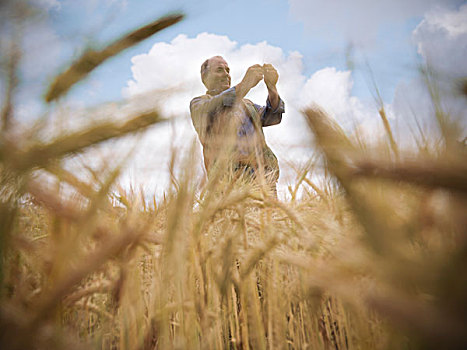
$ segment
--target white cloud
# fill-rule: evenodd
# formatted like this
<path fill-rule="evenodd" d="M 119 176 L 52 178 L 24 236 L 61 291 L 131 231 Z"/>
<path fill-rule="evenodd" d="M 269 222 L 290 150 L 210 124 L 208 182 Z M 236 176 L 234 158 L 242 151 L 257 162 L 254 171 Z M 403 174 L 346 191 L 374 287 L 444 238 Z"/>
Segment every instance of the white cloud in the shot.
<path fill-rule="evenodd" d="M 327 67 L 316 72 L 306 81 L 301 96 L 302 104 L 306 104 L 310 101 L 317 103 L 342 123 L 350 119 L 364 119 L 367 113 L 367 109 L 357 97 L 351 96 L 351 91 L 353 84 L 352 76 L 350 71 L 339 71 L 332 67 Z"/>
<path fill-rule="evenodd" d="M 418 47 L 418 52 L 426 62 L 436 69 L 453 76 L 467 76 L 467 4 L 465 4 L 456 11 L 446 10 L 429 11 L 421 22 L 413 32 L 413 39 Z"/>
<path fill-rule="evenodd" d="M 465 137 L 467 118 L 467 102 L 464 96 L 459 96 L 457 83 L 459 78 L 467 76 L 467 22 L 467 5 L 463 4 L 458 10 L 438 9 L 427 13 L 412 34 L 412 38 L 423 61 L 429 65 L 431 71 L 433 71 L 431 86 L 436 86 L 438 92 L 441 99 L 441 108 L 455 120 L 459 121 L 459 137 Z M 408 82 L 401 82 L 396 89 L 393 104 L 394 110 L 399 119 L 404 121 L 401 125 L 400 133 L 408 134 L 404 127 L 408 124 L 416 131 L 418 127 L 412 121 L 416 117 L 424 133 L 428 135 L 435 135 L 437 128 L 434 105 L 423 77 L 418 78 Z"/>
<path fill-rule="evenodd" d="M 318 0 L 313 1 L 303 0 L 289 0 L 290 8 L 290 14 L 294 17 L 304 22 L 305 27 L 314 35 L 319 36 L 323 36 L 328 39 L 332 37 L 339 38 L 350 41 L 357 44 L 367 44 L 374 41 L 380 28 L 385 25 L 400 22 L 404 22 L 409 19 L 416 16 L 421 16 L 427 11 L 437 6 L 450 7 L 463 3 L 459 0 L 383 0 L 379 1 L 369 0 L 338 1 Z"/>
<path fill-rule="evenodd" d="M 258 63 L 272 63 L 277 69 L 280 76 L 278 86 L 279 92 L 286 105 L 286 112 L 280 125 L 269 127 L 264 129 L 268 143 L 278 156 L 282 170 L 280 183 L 285 184 L 293 174 L 286 167 L 287 161 L 304 161 L 310 158 L 310 133 L 300 113 L 300 109 L 313 103 L 319 104 L 339 121 L 350 126 L 349 120 L 361 122 L 371 114 L 359 100 L 351 95 L 353 81 L 350 71 L 339 71 L 331 67 L 320 70 L 308 77 L 304 75 L 302 55 L 298 52 L 285 53 L 281 48 L 273 46 L 265 42 L 254 44 L 239 45 L 225 36 L 202 33 L 191 39 L 182 33 L 169 43 L 155 43 L 148 53 L 132 57 L 132 69 L 133 77 L 123 91 L 124 96 L 132 97 L 143 93 L 155 103 L 162 101 L 162 109 L 165 115 L 178 116 L 175 128 L 165 127 L 157 128 L 147 137 L 145 150 L 164 150 L 154 152 L 157 164 L 167 164 L 170 153 L 169 143 L 172 139 L 173 128 L 177 131 L 178 139 L 174 144 L 185 149 L 196 136 L 189 115 L 189 103 L 192 98 L 205 93 L 200 77 L 200 66 L 205 59 L 217 55 L 222 55 L 230 65 L 232 77 L 232 85 L 238 83 L 249 66 Z M 251 91 L 247 97 L 258 104 L 264 104 L 267 96 L 265 85 L 261 83 Z M 170 91 L 161 99 L 160 88 Z"/>

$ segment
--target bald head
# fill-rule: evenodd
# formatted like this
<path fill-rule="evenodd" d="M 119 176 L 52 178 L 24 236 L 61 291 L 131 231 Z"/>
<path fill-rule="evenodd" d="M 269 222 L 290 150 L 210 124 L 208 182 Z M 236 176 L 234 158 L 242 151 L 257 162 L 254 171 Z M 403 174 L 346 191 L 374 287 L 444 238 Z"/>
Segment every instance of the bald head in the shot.
<path fill-rule="evenodd" d="M 230 88 L 231 79 L 230 76 L 230 70 L 227 63 L 222 56 L 215 56 L 210 58 L 203 62 L 201 66 L 201 78 L 203 83 L 207 88 L 209 90 L 217 91 L 221 92 L 229 88 Z"/>

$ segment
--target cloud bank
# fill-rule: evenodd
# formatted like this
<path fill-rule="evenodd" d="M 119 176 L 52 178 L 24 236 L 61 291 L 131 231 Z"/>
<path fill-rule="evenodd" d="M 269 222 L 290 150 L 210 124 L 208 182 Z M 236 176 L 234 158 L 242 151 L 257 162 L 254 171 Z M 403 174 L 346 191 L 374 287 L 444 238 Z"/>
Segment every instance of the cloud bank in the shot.
<path fill-rule="evenodd" d="M 431 84 L 435 84 L 441 99 L 441 108 L 459 123 L 459 138 L 464 138 L 467 130 L 467 99 L 459 94 L 458 83 L 460 78 L 467 78 L 467 29 L 467 4 L 463 4 L 458 10 L 440 9 L 429 11 L 415 29 L 412 34 L 412 40 L 417 49 L 423 65 L 428 67 L 433 74 L 433 79 Z M 435 113 L 433 103 L 422 75 L 421 77 L 410 81 L 401 81 L 395 92 L 393 104 L 396 115 L 404 121 L 403 125 L 411 124 L 413 129 L 419 128 L 413 124 L 413 117 L 417 118 L 424 132 L 428 134 L 436 133 Z"/>
<path fill-rule="evenodd" d="M 425 61 L 443 74 L 447 74 L 452 77 L 457 76 L 467 76 L 467 4 L 464 4 L 456 11 L 444 9 L 436 11 L 431 11 L 427 13 L 422 21 L 416 28 L 413 33 L 413 39 L 417 45 L 417 51 Z"/>

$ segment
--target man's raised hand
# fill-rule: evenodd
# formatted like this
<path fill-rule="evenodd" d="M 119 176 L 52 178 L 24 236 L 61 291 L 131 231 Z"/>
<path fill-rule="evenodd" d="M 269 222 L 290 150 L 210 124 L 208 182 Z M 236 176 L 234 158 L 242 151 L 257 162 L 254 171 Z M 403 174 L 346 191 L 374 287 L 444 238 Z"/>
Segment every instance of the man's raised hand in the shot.
<path fill-rule="evenodd" d="M 266 86 L 268 90 L 268 98 L 271 104 L 272 108 L 276 109 L 279 104 L 280 99 L 277 91 L 276 86 L 278 79 L 278 75 L 279 77 L 277 70 L 270 64 L 264 64 L 262 67 L 263 71 L 264 79 Z"/>
<path fill-rule="evenodd" d="M 237 86 L 237 93 L 242 99 L 249 91 L 249 90 L 256 86 L 263 78 L 263 68 L 260 64 L 256 64 L 249 67 L 244 77 L 241 82 Z"/>
<path fill-rule="evenodd" d="M 263 71 L 264 79 L 266 86 L 269 88 L 275 87 L 277 83 L 279 75 L 278 74 L 277 70 L 270 64 L 264 64 L 262 67 Z"/>

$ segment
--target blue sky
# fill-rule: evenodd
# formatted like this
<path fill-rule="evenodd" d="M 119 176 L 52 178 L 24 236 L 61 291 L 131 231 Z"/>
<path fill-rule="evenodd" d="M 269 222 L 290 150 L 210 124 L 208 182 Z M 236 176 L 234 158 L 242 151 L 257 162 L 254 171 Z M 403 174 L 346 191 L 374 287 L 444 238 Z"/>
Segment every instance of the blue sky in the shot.
<path fill-rule="evenodd" d="M 309 136 L 299 110 L 312 103 L 319 104 L 349 132 L 363 134 L 368 140 L 385 137 L 374 98 L 373 78 L 382 96 L 391 124 L 399 141 L 412 138 L 408 130 L 415 110 L 423 128 L 430 129 L 431 102 L 418 71 L 419 65 L 428 62 L 448 91 L 447 103 L 454 116 L 466 120 L 466 103 L 453 92 L 457 79 L 467 75 L 467 2 L 458 0 L 248 0 L 215 1 L 147 0 L 33 0 L 44 9 L 43 14 L 25 24 L 22 67 L 22 86 L 18 98 L 18 117 L 29 120 L 43 110 L 41 99 L 52 77 L 65 68 L 88 47 L 99 47 L 134 29 L 170 12 L 182 12 L 187 16 L 183 21 L 159 33 L 98 67 L 88 78 L 73 88 L 65 99 L 47 111 L 52 115 L 65 103 L 77 107 L 85 116 L 84 120 L 72 117 L 74 125 L 94 119 L 94 114 L 85 112 L 89 106 L 103 106 L 109 110 L 108 117 L 120 116 L 124 109 L 106 102 L 126 99 L 132 107 L 158 108 L 173 121 L 169 125 L 153 128 L 145 134 L 126 175 L 128 181 L 141 184 L 150 179 L 149 189 L 166 186 L 168 176 L 166 166 L 173 144 L 185 152 L 190 140 L 197 140 L 190 120 L 188 106 L 191 98 L 205 92 L 199 77 L 199 67 L 206 58 L 217 54 L 224 55 L 231 68 L 233 85 L 239 81 L 249 65 L 268 62 L 275 65 L 280 75 L 278 89 L 286 105 L 286 113 L 280 125 L 265 129 L 268 143 L 278 156 L 282 171 L 279 184 L 284 188 L 293 176 L 292 162 L 305 162 L 311 155 Z M 260 83 L 247 97 L 260 104 L 266 97 L 266 90 Z M 170 96 L 162 94 L 161 89 L 170 89 Z M 148 149 L 160 149 L 168 152 L 147 152 Z"/>

